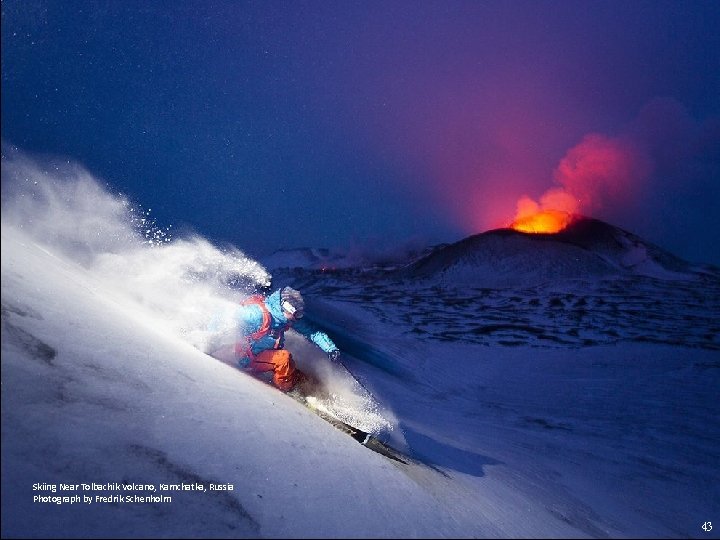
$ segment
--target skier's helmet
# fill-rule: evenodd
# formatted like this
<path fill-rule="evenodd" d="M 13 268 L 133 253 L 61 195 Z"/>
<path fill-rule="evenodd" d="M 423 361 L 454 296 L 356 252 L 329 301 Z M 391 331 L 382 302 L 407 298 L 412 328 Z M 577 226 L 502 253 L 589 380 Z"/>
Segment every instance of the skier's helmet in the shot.
<path fill-rule="evenodd" d="M 304 313 L 304 301 L 300 292 L 290 287 L 284 287 L 281 292 L 281 306 L 284 311 L 293 315 L 295 319 L 299 319 L 303 317 Z"/>

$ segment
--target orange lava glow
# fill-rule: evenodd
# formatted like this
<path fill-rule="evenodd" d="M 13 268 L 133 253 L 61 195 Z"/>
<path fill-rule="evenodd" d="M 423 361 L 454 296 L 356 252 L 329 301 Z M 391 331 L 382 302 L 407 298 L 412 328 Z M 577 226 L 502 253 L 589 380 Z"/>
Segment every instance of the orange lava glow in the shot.
<path fill-rule="evenodd" d="M 524 194 L 517 202 L 514 220 L 509 227 L 519 232 L 552 234 L 562 231 L 580 216 L 601 210 L 610 203 L 617 204 L 633 193 L 634 186 L 650 174 L 651 164 L 645 154 L 629 140 L 621 138 L 612 138 L 593 133 L 585 136 L 581 142 L 569 150 L 554 171 L 554 181 L 558 184 L 548 189 L 536 200 Z"/>
<path fill-rule="evenodd" d="M 529 233 L 543 233 L 548 234 L 560 232 L 573 221 L 573 215 L 567 212 L 556 210 L 543 210 L 536 213 L 519 218 L 512 223 L 509 227 L 517 231 Z"/>

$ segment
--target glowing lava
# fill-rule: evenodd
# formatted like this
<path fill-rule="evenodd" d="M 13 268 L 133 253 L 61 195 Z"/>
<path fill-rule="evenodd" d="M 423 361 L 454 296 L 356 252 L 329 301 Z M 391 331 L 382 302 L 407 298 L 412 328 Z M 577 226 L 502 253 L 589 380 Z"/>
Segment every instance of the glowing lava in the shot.
<path fill-rule="evenodd" d="M 553 234 L 562 231 L 582 214 L 596 213 L 606 207 L 610 201 L 614 204 L 621 203 L 623 198 L 632 193 L 633 187 L 637 182 L 647 177 L 651 169 L 649 158 L 630 140 L 625 138 L 612 138 L 593 133 L 585 136 L 580 143 L 568 151 L 554 171 L 554 181 L 559 184 L 545 191 L 537 201 L 526 195 L 518 200 L 516 214 L 510 228 L 521 232 Z"/>
<path fill-rule="evenodd" d="M 516 219 L 509 227 L 517 231 L 529 233 L 544 233 L 549 234 L 559 232 L 568 226 L 573 220 L 573 215 L 567 212 L 558 210 L 543 210 L 527 216 Z"/>

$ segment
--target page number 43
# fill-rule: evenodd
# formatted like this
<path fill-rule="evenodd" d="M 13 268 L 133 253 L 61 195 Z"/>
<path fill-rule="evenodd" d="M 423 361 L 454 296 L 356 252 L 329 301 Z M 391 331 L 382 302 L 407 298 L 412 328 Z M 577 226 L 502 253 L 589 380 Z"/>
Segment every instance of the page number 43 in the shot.
<path fill-rule="evenodd" d="M 711 531 L 713 527 L 711 522 L 706 522 L 702 525 L 702 529 L 707 532 Z"/>

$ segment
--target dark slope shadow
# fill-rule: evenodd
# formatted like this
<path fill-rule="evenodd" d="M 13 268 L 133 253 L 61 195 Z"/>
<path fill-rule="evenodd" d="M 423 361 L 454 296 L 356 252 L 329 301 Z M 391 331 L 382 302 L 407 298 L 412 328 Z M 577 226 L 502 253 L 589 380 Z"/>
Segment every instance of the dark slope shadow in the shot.
<path fill-rule="evenodd" d="M 411 455 L 420 461 L 439 468 L 449 469 L 481 478 L 485 475 L 484 466 L 489 465 L 502 465 L 502 462 L 480 454 L 458 448 L 438 441 L 414 430 L 401 422 L 399 426 L 411 451 Z"/>

